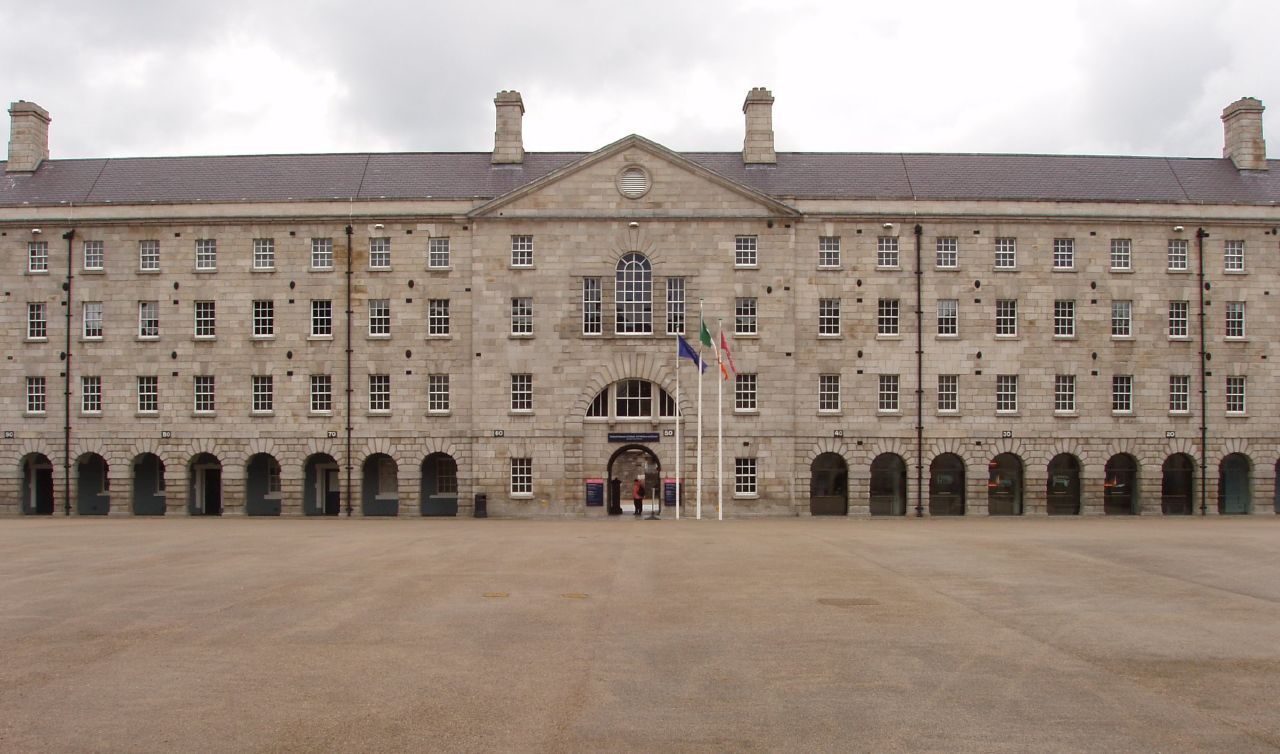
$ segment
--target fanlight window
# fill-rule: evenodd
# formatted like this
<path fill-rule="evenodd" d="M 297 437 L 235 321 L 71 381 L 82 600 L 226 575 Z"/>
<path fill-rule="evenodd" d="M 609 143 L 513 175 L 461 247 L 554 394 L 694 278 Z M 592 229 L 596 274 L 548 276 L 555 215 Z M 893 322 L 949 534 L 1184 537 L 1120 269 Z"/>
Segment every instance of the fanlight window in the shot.
<path fill-rule="evenodd" d="M 666 391 L 654 383 L 643 380 L 622 380 L 600 391 L 593 400 L 586 411 L 586 417 L 599 419 L 610 418 L 628 420 L 662 418 L 664 419 L 675 418 L 676 406 L 674 398 Z M 610 401 L 611 390 L 614 400 Z"/>
<path fill-rule="evenodd" d="M 617 334 L 650 334 L 652 330 L 652 269 L 649 260 L 642 254 L 632 252 L 625 255 L 619 260 L 616 270 L 615 300 L 616 304 L 615 330 Z"/>

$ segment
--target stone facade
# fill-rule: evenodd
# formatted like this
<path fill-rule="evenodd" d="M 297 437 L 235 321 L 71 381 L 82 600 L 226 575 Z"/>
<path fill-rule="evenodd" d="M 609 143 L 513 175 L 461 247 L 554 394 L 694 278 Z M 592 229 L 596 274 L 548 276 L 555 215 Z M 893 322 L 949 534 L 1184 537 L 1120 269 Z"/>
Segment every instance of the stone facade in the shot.
<path fill-rule="evenodd" d="M 989 513 L 993 490 L 1021 489 L 1013 512 L 1042 516 L 1078 490 L 1078 513 L 1173 511 L 1167 462 L 1183 453 L 1195 466 L 1186 511 L 1273 513 L 1280 435 L 1268 419 L 1280 406 L 1270 333 L 1280 326 L 1280 215 L 1271 203 L 808 196 L 765 193 L 639 137 L 629 137 L 491 197 L 107 204 L 0 204 L 5 388 L 0 404 L 0 513 L 320 514 L 384 515 L 467 514 L 480 493 L 492 515 L 606 515 L 584 502 L 586 480 L 607 479 L 620 449 L 638 445 L 673 479 L 679 454 L 688 515 L 696 503 L 697 371 L 682 361 L 678 402 L 683 418 L 678 454 L 674 418 L 661 404 L 677 395 L 675 335 L 668 333 L 668 280 L 682 280 L 684 335 L 696 347 L 700 310 L 716 340 L 723 329 L 740 374 L 755 376 L 754 405 L 737 406 L 734 381 L 719 382 L 714 364 L 703 378 L 702 511 L 713 515 L 720 498 L 727 516 L 811 515 L 823 487 L 847 515 Z M 744 162 L 773 170 L 772 95 L 760 88 L 748 95 Z M 633 333 L 617 318 L 627 260 L 647 264 L 651 324 Z M 519 93 L 499 93 L 494 171 L 522 164 Z M 1206 405 L 1201 415 L 1198 263 L 1203 248 Z M 716 385 L 723 387 L 723 487 L 717 496 Z M 1021 482 L 1011 489 L 994 463 L 1003 453 L 1016 455 Z M 1016 301 L 1016 332 L 996 334 L 1000 302 Z M 1244 377 L 1244 411 L 1227 411 L 1228 377 Z M 1170 410 L 1170 376 L 1187 377 L 1186 410 Z M 997 380 L 1016 377 L 1016 404 L 997 409 Z M 1170 302 L 1187 302 L 1186 334 L 1170 333 Z M 101 378 L 101 409 L 85 410 L 85 377 Z M 155 380 L 157 406 L 139 411 L 139 377 Z M 213 404 L 196 410 L 196 378 L 213 377 Z M 448 408 L 431 404 L 432 377 L 447 376 Z M 531 381 L 531 408 L 516 404 L 512 375 Z M 43 410 L 28 411 L 31 378 L 44 378 Z M 86 332 L 86 304 L 101 305 L 102 334 Z M 142 303 L 156 307 L 156 335 L 139 330 Z M 270 408 L 255 404 L 255 378 L 270 377 Z M 330 379 L 328 406 L 313 406 L 316 375 Z M 371 375 L 389 383 L 388 409 L 376 407 Z M 955 376 L 954 408 L 939 398 L 939 376 Z M 213 304 L 214 332 L 197 334 L 197 312 Z M 448 332 L 432 332 L 433 311 L 448 300 Z M 823 378 L 839 381 L 836 401 L 820 409 Z M 592 285 L 599 293 L 599 332 L 587 325 Z M 1059 375 L 1074 379 L 1071 408 L 1054 389 Z M 330 302 L 331 328 L 317 327 L 314 302 Z M 31 335 L 32 305 L 43 305 L 43 335 Z M 140 255 L 158 244 L 156 269 L 141 269 Z M 626 403 L 618 392 L 644 386 L 648 397 Z M 331 263 L 314 265 L 316 243 L 332 250 Z M 270 334 L 266 329 L 256 302 L 271 302 Z M 1127 410 L 1112 380 L 1132 386 Z M 1186 249 L 1186 263 L 1170 264 L 1171 249 Z M 819 483 L 814 462 L 836 470 Z M 1074 459 L 1075 470 L 1051 464 L 1061 455 Z M 953 302 L 954 326 L 938 322 Z"/>

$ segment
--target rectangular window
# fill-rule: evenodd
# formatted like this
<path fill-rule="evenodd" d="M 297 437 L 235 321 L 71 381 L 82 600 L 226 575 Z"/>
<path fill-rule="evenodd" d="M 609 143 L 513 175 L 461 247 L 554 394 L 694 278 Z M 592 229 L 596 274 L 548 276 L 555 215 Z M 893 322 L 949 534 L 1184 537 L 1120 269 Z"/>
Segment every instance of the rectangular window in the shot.
<path fill-rule="evenodd" d="M 668 335 L 683 334 L 685 330 L 685 279 L 681 277 L 667 278 L 667 301 L 666 331 Z"/>
<path fill-rule="evenodd" d="M 84 241 L 82 249 L 83 253 L 83 261 L 84 269 L 88 271 L 100 271 L 104 269 L 105 253 L 105 249 L 104 242 L 100 240 L 93 240 L 91 241 Z"/>
<path fill-rule="evenodd" d="M 1241 338 L 1245 337 L 1245 302 L 1234 301 L 1226 303 L 1225 312 L 1225 336 L 1228 338 Z"/>
<path fill-rule="evenodd" d="M 1132 413 L 1133 407 L 1133 375 L 1113 375 L 1112 386 L 1112 413 Z"/>
<path fill-rule="evenodd" d="M 447 237 L 430 238 L 428 249 L 428 267 L 432 269 L 448 269 L 451 265 L 451 256 L 450 239 Z"/>
<path fill-rule="evenodd" d="M 758 263 L 757 250 L 757 237 L 753 235 L 740 235 L 735 237 L 735 267 L 756 267 Z"/>
<path fill-rule="evenodd" d="M 534 251 L 532 235 L 513 235 L 511 238 L 511 266 L 516 267 L 533 267 L 533 255 Z"/>
<path fill-rule="evenodd" d="M 1112 239 L 1110 247 L 1110 268 L 1114 271 L 1127 271 L 1132 269 L 1132 243 L 1130 239 Z"/>
<path fill-rule="evenodd" d="M 312 374 L 310 378 L 310 410 L 314 413 L 328 413 L 332 411 L 332 377 L 328 374 Z"/>
<path fill-rule="evenodd" d="M 311 304 L 311 337 L 331 337 L 333 333 L 332 300 L 326 300 L 312 299 Z"/>
<path fill-rule="evenodd" d="M 1075 337 L 1075 300 L 1055 300 L 1054 305 L 1054 337 Z"/>
<path fill-rule="evenodd" d="M 215 392 L 216 384 L 214 375 L 195 375 L 194 380 L 194 412 L 199 413 L 213 413 L 216 409 L 216 401 Z"/>
<path fill-rule="evenodd" d="M 532 375 L 528 373 L 512 373 L 510 383 L 510 405 L 512 411 L 532 411 Z"/>
<path fill-rule="evenodd" d="M 1228 414 L 1243 414 L 1246 410 L 1246 378 L 1242 376 L 1228 376 L 1226 380 L 1225 408 Z"/>
<path fill-rule="evenodd" d="M 818 240 L 818 266 L 821 268 L 838 268 L 841 264 L 841 242 L 839 236 L 821 236 Z"/>
<path fill-rule="evenodd" d="M 1168 330 L 1168 338 L 1183 338 L 1188 337 L 1188 322 L 1189 302 L 1185 301 L 1169 301 Z"/>
<path fill-rule="evenodd" d="M 882 336 L 897 336 L 899 332 L 899 299 L 878 299 L 877 335 Z"/>
<path fill-rule="evenodd" d="M 391 386 L 389 374 L 369 374 L 369 410 L 375 412 L 389 412 L 391 408 Z"/>
<path fill-rule="evenodd" d="M 958 412 L 958 375 L 952 374 L 939 374 L 937 380 L 937 411 L 942 412 Z"/>
<path fill-rule="evenodd" d="M 1076 375 L 1055 375 L 1054 386 L 1054 411 L 1060 413 L 1074 413 L 1076 409 Z"/>
<path fill-rule="evenodd" d="M 332 270 L 334 266 L 333 238 L 311 238 L 311 249 L 310 264 L 312 269 L 317 270 Z"/>
<path fill-rule="evenodd" d="M 102 413 L 102 378 L 98 376 L 81 376 L 82 413 Z"/>
<path fill-rule="evenodd" d="M 157 338 L 159 335 L 158 312 L 158 301 L 140 301 L 138 311 L 139 311 L 138 322 L 138 337 L 143 338 Z"/>
<path fill-rule="evenodd" d="M 1112 301 L 1111 326 L 1111 333 L 1113 337 L 1122 338 L 1132 337 L 1132 301 L 1122 300 Z"/>
<path fill-rule="evenodd" d="M 742 412 L 755 412 L 757 408 L 757 375 L 753 373 L 741 373 L 735 375 L 735 411 Z"/>
<path fill-rule="evenodd" d="M 735 458 L 735 495 L 746 496 L 757 494 L 757 458 Z"/>
<path fill-rule="evenodd" d="M 1226 240 L 1224 243 L 1224 270 L 1231 272 L 1240 272 L 1244 270 L 1245 241 L 1241 240 Z"/>
<path fill-rule="evenodd" d="M 663 389 L 659 387 L 659 414 L 660 418 L 676 418 L 676 408 L 675 399 Z"/>
<path fill-rule="evenodd" d="M 448 336 L 450 332 L 450 299 L 429 299 L 428 304 L 428 335 L 433 336 Z"/>
<path fill-rule="evenodd" d="M 369 336 L 374 337 L 388 337 L 391 333 L 390 299 L 370 299 L 369 304 Z"/>
<path fill-rule="evenodd" d="M 998 375 L 996 381 L 996 409 L 998 413 L 1012 413 L 1018 411 L 1018 379 L 1016 375 Z"/>
<path fill-rule="evenodd" d="M 533 306 L 531 297 L 516 297 L 511 299 L 510 318 L 510 334 L 522 336 L 533 334 Z"/>
<path fill-rule="evenodd" d="M 47 304 L 40 302 L 39 303 L 27 303 L 27 339 L 46 339 L 48 335 L 47 310 Z"/>
<path fill-rule="evenodd" d="M 527 457 L 510 458 L 510 476 L 511 494 L 516 495 L 532 495 L 533 491 L 532 464 L 532 459 Z"/>
<path fill-rule="evenodd" d="M 274 302 L 270 300 L 253 300 L 252 305 L 252 332 L 254 337 L 274 337 Z"/>
<path fill-rule="evenodd" d="M 825 374 L 819 375 L 818 398 L 818 411 L 823 412 L 839 412 L 841 408 L 841 379 L 839 374 Z"/>
<path fill-rule="evenodd" d="M 273 377 L 269 375 L 252 375 L 252 412 L 257 413 L 268 413 L 273 411 Z"/>
<path fill-rule="evenodd" d="M 642 380 L 624 380 L 616 383 L 615 408 L 615 415 L 620 418 L 648 418 L 652 416 L 652 383 Z"/>
<path fill-rule="evenodd" d="M 841 298 L 820 298 L 818 312 L 818 335 L 823 336 L 837 336 L 841 334 Z"/>
<path fill-rule="evenodd" d="M 1167 249 L 1167 269 L 1170 271 L 1188 271 L 1189 249 L 1189 242 L 1185 239 L 1169 239 Z"/>
<path fill-rule="evenodd" d="M 1053 270 L 1070 270 L 1074 269 L 1074 239 L 1070 238 L 1059 238 L 1054 240 L 1053 245 Z"/>
<path fill-rule="evenodd" d="M 139 243 L 139 271 L 159 271 L 160 267 L 160 242 L 157 240 L 141 240 Z"/>
<path fill-rule="evenodd" d="M 958 239 L 955 237 L 939 237 L 936 241 L 936 267 L 939 269 L 958 269 Z"/>
<path fill-rule="evenodd" d="M 1001 299 L 996 301 L 996 336 L 1012 337 L 1017 335 L 1017 299 Z"/>
<path fill-rule="evenodd" d="M 889 375 L 879 375 L 878 382 L 878 410 L 884 412 L 895 412 L 899 410 L 899 375 L 893 374 Z"/>
<path fill-rule="evenodd" d="M 428 411 L 438 413 L 450 412 L 450 380 L 448 374 L 429 374 L 428 379 Z"/>
<path fill-rule="evenodd" d="M 884 268 L 897 268 L 899 265 L 899 252 L 898 237 L 880 236 L 877 240 L 877 267 Z"/>
<path fill-rule="evenodd" d="M 1190 375 L 1169 375 L 1169 413 L 1187 413 L 1189 409 L 1190 387 Z"/>
<path fill-rule="evenodd" d="M 33 241 L 28 243 L 28 271 L 35 273 L 44 273 L 49 271 L 49 262 L 48 241 Z"/>
<path fill-rule="evenodd" d="M 938 299 L 937 304 L 937 335 L 942 336 L 954 336 L 958 334 L 958 299 Z"/>
<path fill-rule="evenodd" d="M 101 339 L 103 335 L 103 324 L 104 311 L 102 302 L 84 302 L 82 311 L 83 337 L 87 339 Z"/>
<path fill-rule="evenodd" d="M 196 263 L 195 268 L 198 270 L 215 270 L 217 254 L 216 239 L 197 239 L 195 242 L 195 253 Z"/>
<path fill-rule="evenodd" d="M 143 413 L 158 413 L 158 376 L 137 376 L 137 411 Z"/>
<path fill-rule="evenodd" d="M 41 414 L 47 411 L 47 389 L 45 377 L 26 377 L 26 409 L 27 413 Z"/>
<path fill-rule="evenodd" d="M 253 239 L 253 270 L 273 270 L 275 267 L 275 249 L 274 240 L 270 238 Z"/>
<path fill-rule="evenodd" d="M 582 331 L 584 335 L 598 335 L 603 333 L 602 310 L 602 286 L 600 277 L 584 277 L 582 281 Z"/>
<path fill-rule="evenodd" d="M 373 237 L 369 239 L 369 269 L 382 270 L 391 269 L 391 239 L 388 237 Z"/>
<path fill-rule="evenodd" d="M 216 334 L 216 301 L 194 301 L 194 338 L 213 338 Z"/>
<path fill-rule="evenodd" d="M 1016 238 L 1011 237 L 995 238 L 995 246 L 994 269 L 1016 269 Z"/>
<path fill-rule="evenodd" d="M 738 297 L 735 303 L 735 335 L 757 335 L 757 299 L 753 297 Z"/>

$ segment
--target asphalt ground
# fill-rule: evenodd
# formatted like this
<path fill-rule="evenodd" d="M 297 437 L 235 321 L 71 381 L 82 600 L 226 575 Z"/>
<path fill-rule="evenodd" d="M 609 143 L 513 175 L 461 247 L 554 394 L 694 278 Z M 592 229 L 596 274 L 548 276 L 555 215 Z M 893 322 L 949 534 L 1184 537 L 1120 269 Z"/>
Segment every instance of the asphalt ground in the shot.
<path fill-rule="evenodd" d="M 497 520 L 9 519 L 0 521 L 0 752 L 322 751 L 495 751 L 1240 752 L 1280 750 L 1280 518 L 642 521 L 627 516 L 609 520 Z"/>

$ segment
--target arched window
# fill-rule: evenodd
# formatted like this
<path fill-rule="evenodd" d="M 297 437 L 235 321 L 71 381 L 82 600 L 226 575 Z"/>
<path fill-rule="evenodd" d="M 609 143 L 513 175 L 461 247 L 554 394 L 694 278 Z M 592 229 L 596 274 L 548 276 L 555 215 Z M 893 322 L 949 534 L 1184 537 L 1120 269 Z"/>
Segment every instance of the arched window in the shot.
<path fill-rule="evenodd" d="M 616 305 L 615 330 L 616 334 L 650 334 L 652 330 L 652 269 L 649 261 L 644 255 L 634 252 L 625 254 L 619 261 L 616 270 L 615 301 Z"/>
<path fill-rule="evenodd" d="M 619 381 L 601 390 L 589 405 L 586 412 L 587 419 L 676 419 L 676 407 L 674 397 L 659 385 L 645 380 L 628 379 Z M 613 400 L 609 401 L 612 393 Z"/>

